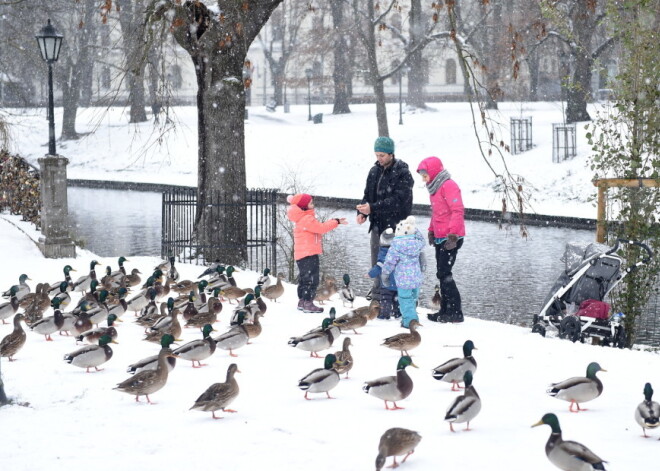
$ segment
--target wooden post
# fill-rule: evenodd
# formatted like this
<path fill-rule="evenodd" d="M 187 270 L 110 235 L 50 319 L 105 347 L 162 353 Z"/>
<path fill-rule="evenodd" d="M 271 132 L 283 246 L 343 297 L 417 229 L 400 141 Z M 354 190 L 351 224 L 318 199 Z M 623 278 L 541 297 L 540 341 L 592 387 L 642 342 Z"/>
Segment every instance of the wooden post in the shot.
<path fill-rule="evenodd" d="M 625 187 L 632 188 L 636 187 L 640 188 L 645 187 L 660 187 L 660 180 L 647 178 L 629 179 L 605 178 L 607 179 L 598 179 L 593 182 L 594 186 L 598 186 L 597 217 L 597 222 L 596 241 L 600 243 L 604 243 L 606 239 L 606 197 L 607 189 L 613 187 Z"/>

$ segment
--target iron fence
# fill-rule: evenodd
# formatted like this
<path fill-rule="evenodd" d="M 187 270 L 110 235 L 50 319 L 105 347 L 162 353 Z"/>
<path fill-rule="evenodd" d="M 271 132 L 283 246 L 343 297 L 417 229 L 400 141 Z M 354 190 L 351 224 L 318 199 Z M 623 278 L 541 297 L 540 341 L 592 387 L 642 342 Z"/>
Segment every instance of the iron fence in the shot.
<path fill-rule="evenodd" d="M 173 188 L 162 191 L 162 231 L 161 256 L 166 257 L 172 255 L 189 263 L 208 264 L 216 259 L 216 255 L 236 251 L 246 254 L 245 267 L 258 272 L 265 267 L 276 267 L 277 260 L 276 251 L 277 230 L 276 213 L 277 189 L 246 189 L 243 197 L 218 193 L 211 194 L 204 209 L 206 215 L 218 223 L 217 231 L 223 230 L 223 225 L 227 224 L 226 215 L 233 208 L 237 210 L 233 214 L 245 214 L 247 228 L 245 238 L 237 243 L 214 237 L 197 237 L 195 233 L 195 224 L 197 212 L 197 190 L 193 188 Z"/>

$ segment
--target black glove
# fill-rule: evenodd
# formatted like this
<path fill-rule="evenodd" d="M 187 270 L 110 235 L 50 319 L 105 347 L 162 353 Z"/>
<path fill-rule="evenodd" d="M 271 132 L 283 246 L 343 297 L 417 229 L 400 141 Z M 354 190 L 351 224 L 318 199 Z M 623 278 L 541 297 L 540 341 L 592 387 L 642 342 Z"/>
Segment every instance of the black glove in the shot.
<path fill-rule="evenodd" d="M 448 234 L 446 240 L 444 244 L 444 250 L 448 250 L 447 251 L 455 249 L 457 245 L 458 237 L 456 234 Z"/>
<path fill-rule="evenodd" d="M 428 239 L 429 245 L 434 246 L 435 244 L 435 237 L 433 232 L 432 231 L 428 231 Z"/>

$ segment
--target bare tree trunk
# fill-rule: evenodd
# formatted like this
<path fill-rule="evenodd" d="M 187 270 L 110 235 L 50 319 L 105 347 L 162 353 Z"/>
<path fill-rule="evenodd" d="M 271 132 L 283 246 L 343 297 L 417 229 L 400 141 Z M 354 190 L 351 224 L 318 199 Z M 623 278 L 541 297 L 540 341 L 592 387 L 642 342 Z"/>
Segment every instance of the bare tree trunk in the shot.
<path fill-rule="evenodd" d="M 344 30 L 344 20 L 343 1 L 339 0 L 331 0 L 330 4 L 333 22 L 334 32 L 333 50 L 334 58 L 333 78 L 334 88 L 334 97 L 333 114 L 345 114 L 351 112 L 349 107 L 350 77 L 346 36 Z"/>
<path fill-rule="evenodd" d="M 128 80 L 130 109 L 128 122 L 135 123 L 147 121 L 145 106 L 144 73 L 146 62 L 144 56 L 145 23 L 143 18 L 144 6 L 143 0 L 117 0 L 120 6 L 119 17 L 122 35 Z"/>
<path fill-rule="evenodd" d="M 569 45 L 573 59 L 574 65 L 571 82 L 567 92 L 567 100 L 566 117 L 567 123 L 571 123 L 592 120 L 587 111 L 587 102 L 591 94 L 591 70 L 593 63 L 591 56 L 591 48 L 592 38 L 595 32 L 595 13 L 589 11 L 587 2 L 577 2 L 575 7 L 576 11 L 573 16 L 574 25 L 573 32 L 576 36 L 577 40 Z"/>
<path fill-rule="evenodd" d="M 410 106 L 426 109 L 424 90 L 424 80 L 423 57 L 421 48 L 410 56 L 408 63 L 409 70 L 408 75 L 408 94 L 406 102 Z M 421 0 L 411 0 L 410 21 L 410 41 L 409 48 L 414 49 L 421 41 L 423 33 Z"/>
<path fill-rule="evenodd" d="M 249 46 L 281 0 L 238 3 L 232 0 L 218 0 L 218 6 L 223 12 L 222 20 L 202 2 L 188 1 L 181 3 L 174 0 L 153 0 L 147 15 L 154 15 L 154 19 L 169 22 L 175 39 L 188 53 L 194 63 L 198 86 L 197 100 L 198 114 L 198 180 L 197 211 L 194 231 L 202 246 L 212 243 L 215 248 L 206 246 L 204 255 L 207 260 L 221 259 L 224 263 L 240 264 L 247 259 L 247 220 L 245 199 L 246 183 L 244 129 L 245 97 L 243 70 Z M 231 205 L 218 204 L 232 201 Z"/>
<path fill-rule="evenodd" d="M 529 92 L 529 101 L 538 101 L 538 90 L 539 68 L 539 58 L 538 52 L 535 48 L 535 50 L 530 52 L 526 57 L 526 61 L 528 66 L 529 72 L 529 81 L 530 85 Z"/>

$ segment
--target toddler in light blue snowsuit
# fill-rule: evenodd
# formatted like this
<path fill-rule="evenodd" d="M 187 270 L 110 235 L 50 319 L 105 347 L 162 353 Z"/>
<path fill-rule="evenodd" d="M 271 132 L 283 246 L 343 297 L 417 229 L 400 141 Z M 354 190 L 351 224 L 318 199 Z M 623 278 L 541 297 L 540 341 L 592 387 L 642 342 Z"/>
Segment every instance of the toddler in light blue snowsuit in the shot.
<path fill-rule="evenodd" d="M 423 273 L 426 264 L 423 252 L 426 242 L 420 231 L 416 229 L 414 216 L 410 216 L 397 224 L 395 235 L 382 267 L 381 283 L 386 287 L 389 283 L 389 275 L 393 272 L 397 287 L 399 304 L 402 315 L 402 326 L 408 328 L 411 320 L 419 320 L 416 311 L 416 305 L 423 279 Z"/>

